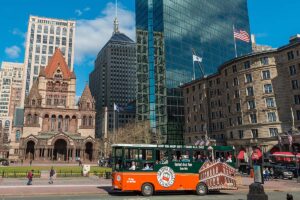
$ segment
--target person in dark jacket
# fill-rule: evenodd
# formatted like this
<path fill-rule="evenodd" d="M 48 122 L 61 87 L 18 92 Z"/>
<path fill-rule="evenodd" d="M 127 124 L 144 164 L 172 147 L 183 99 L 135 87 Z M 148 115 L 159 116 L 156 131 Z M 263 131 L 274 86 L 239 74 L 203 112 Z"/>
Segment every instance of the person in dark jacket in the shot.
<path fill-rule="evenodd" d="M 33 175 L 34 170 L 32 170 L 28 172 L 27 177 L 28 180 L 27 185 L 32 185 Z"/>
<path fill-rule="evenodd" d="M 52 166 L 50 171 L 49 178 L 49 184 L 53 184 L 53 180 L 55 173 L 55 171 Z"/>

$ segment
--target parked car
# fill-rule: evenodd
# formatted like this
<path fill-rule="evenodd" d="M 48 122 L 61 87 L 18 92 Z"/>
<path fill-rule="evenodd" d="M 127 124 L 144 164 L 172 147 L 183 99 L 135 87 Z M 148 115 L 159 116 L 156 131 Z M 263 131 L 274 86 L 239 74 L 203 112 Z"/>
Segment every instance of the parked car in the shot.
<path fill-rule="evenodd" d="M 9 161 L 6 159 L 1 158 L 0 160 L 0 164 L 4 166 L 9 166 Z"/>
<path fill-rule="evenodd" d="M 293 172 L 285 168 L 281 168 L 277 167 L 278 168 L 274 168 L 274 178 L 285 179 L 292 179 L 294 176 Z"/>

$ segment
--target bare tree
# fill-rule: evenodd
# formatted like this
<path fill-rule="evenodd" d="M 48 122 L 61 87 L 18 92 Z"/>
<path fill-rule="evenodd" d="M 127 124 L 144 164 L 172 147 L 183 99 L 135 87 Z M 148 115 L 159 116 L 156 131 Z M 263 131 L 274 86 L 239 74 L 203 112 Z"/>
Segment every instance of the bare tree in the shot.
<path fill-rule="evenodd" d="M 111 131 L 108 131 L 107 138 L 103 138 L 100 140 L 101 148 L 103 148 L 102 152 L 106 152 L 106 156 L 110 154 L 111 150 L 110 146 L 113 144 L 147 144 L 156 143 L 154 144 L 161 143 L 159 138 L 161 138 L 158 133 L 153 133 L 153 131 L 151 130 L 149 121 L 143 121 L 141 122 L 134 122 L 126 124 L 124 127 L 118 128 L 115 132 Z M 107 146 L 107 148 L 105 151 L 105 146 Z"/>

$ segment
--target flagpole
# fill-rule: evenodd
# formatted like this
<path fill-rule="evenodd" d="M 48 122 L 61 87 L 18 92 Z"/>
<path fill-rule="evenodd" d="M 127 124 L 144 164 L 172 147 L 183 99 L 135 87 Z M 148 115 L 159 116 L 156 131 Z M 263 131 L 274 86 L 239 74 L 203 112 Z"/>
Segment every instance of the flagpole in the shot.
<path fill-rule="evenodd" d="M 115 102 L 114 104 L 113 114 L 114 120 L 113 128 L 114 138 L 114 143 L 116 143 L 116 139 L 115 126 Z"/>
<path fill-rule="evenodd" d="M 194 63 L 195 63 L 193 59 L 193 80 L 195 80 L 195 68 Z"/>
<path fill-rule="evenodd" d="M 233 23 L 233 31 L 234 43 L 235 53 L 235 57 L 237 57 L 237 53 L 236 40 L 234 34 L 234 32 L 235 28 Z"/>

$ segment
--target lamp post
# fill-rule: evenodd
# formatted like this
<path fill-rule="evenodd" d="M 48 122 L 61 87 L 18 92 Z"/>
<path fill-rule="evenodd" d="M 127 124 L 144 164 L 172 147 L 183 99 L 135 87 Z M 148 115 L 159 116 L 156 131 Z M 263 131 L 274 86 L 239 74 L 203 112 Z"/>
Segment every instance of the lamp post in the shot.
<path fill-rule="evenodd" d="M 209 146 L 208 149 L 211 153 L 212 161 L 214 161 L 214 156 L 213 147 L 211 146 Z"/>
<path fill-rule="evenodd" d="M 300 182 L 299 171 L 299 164 L 300 164 L 298 160 L 297 159 L 298 150 L 298 146 L 295 146 L 295 144 L 293 150 L 295 151 L 293 151 L 295 158 L 294 156 L 295 160 L 297 175 L 297 182 L 299 183 Z"/>

